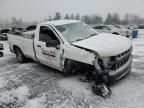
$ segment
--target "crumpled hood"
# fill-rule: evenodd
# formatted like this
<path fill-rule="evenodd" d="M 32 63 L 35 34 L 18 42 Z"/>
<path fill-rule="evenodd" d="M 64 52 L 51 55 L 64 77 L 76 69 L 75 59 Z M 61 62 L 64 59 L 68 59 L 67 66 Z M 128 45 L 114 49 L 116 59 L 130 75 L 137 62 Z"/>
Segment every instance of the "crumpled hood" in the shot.
<path fill-rule="evenodd" d="M 84 48 L 97 52 L 101 57 L 105 57 L 114 56 L 119 54 L 129 49 L 132 45 L 131 40 L 125 37 L 117 35 L 104 33 L 99 33 L 99 34 L 83 40 L 71 43 L 74 45 Z"/>

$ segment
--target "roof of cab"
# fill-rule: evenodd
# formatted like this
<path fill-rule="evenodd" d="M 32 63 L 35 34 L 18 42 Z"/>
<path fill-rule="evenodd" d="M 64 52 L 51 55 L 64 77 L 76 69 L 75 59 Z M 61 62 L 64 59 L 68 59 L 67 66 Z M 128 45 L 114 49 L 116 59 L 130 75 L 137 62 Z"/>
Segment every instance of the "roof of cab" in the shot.
<path fill-rule="evenodd" d="M 77 20 L 53 20 L 55 21 L 50 21 L 41 23 L 41 25 L 45 25 L 50 24 L 55 25 L 55 26 L 68 24 L 72 23 L 81 22 Z"/>

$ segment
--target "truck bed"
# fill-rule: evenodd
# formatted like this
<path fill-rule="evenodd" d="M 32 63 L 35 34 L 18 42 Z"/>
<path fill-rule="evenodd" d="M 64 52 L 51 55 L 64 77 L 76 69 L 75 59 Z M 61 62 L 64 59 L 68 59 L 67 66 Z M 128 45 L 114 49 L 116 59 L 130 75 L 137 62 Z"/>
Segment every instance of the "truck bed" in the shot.
<path fill-rule="evenodd" d="M 34 31 L 29 31 L 31 32 L 26 32 L 16 33 L 12 33 L 8 34 L 8 40 L 10 47 L 10 48 L 12 51 L 13 53 L 14 51 L 14 47 L 16 47 L 20 48 L 23 53 L 26 57 L 31 58 L 35 60 L 35 55 L 34 51 L 33 42 Z"/>
<path fill-rule="evenodd" d="M 35 32 L 33 31 L 29 31 L 25 32 L 14 32 L 9 34 L 20 37 L 29 39 L 33 39 L 34 35 Z"/>

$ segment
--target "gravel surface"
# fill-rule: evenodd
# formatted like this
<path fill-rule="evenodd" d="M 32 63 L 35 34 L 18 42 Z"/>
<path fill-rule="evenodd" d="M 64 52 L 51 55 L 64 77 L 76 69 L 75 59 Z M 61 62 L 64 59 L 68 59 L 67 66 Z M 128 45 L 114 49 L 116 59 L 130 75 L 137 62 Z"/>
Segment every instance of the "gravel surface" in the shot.
<path fill-rule="evenodd" d="M 37 63 L 33 61 L 23 64 L 18 63 L 14 54 L 10 53 L 9 48 L 7 42 L 3 42 L 5 49 L 4 53 L 5 53 L 4 57 L 0 57 L 0 108 L 144 108 L 144 38 L 142 35 L 141 38 L 132 39 L 134 51 L 133 49 L 133 65 L 131 73 L 126 77 L 111 87 L 112 92 L 111 96 L 105 99 L 93 94 L 91 90 L 91 83 L 84 83 L 80 81 L 78 76 L 65 77 L 58 71 Z"/>

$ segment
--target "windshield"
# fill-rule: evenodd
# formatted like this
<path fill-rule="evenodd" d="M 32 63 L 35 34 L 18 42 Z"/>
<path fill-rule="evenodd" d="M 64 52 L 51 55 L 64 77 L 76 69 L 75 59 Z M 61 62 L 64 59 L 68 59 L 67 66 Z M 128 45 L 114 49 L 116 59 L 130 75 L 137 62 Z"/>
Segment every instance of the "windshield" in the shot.
<path fill-rule="evenodd" d="M 93 36 L 97 35 L 97 32 L 93 29 L 87 25 L 80 22 L 76 22 L 78 23 L 73 23 L 62 25 L 56 26 L 56 27 L 63 35 L 66 40 L 70 42 L 79 41 L 90 37 Z"/>

